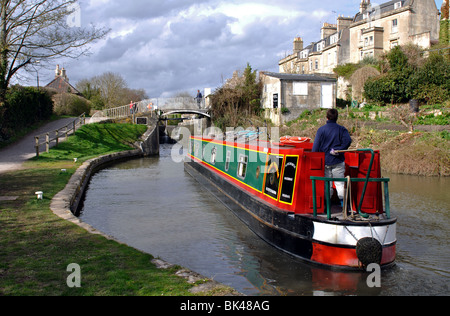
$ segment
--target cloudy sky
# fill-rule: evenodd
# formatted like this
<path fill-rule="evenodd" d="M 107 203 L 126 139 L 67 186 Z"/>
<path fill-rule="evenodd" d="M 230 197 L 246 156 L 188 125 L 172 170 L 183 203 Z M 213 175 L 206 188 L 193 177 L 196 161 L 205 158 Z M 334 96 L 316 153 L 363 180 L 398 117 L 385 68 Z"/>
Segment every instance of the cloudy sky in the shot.
<path fill-rule="evenodd" d="M 234 70 L 242 70 L 248 62 L 255 70 L 278 71 L 278 61 L 292 52 L 292 42 L 294 37 L 301 36 L 306 44 L 319 39 L 322 22 L 334 23 L 338 14 L 353 16 L 359 9 L 360 0 L 324 0 L 320 1 L 302 0 L 152 0 L 80 0 L 82 27 L 92 24 L 112 29 L 107 38 L 91 46 L 91 56 L 75 60 L 61 60 L 60 64 L 66 68 L 71 83 L 109 71 L 121 74 L 131 88 L 144 89 L 150 97 L 172 96 L 178 92 L 194 92 L 208 87 L 214 89 L 222 85 L 223 81 L 232 76 Z M 42 69 L 40 75 L 43 81 L 50 81 L 55 74 L 51 71 Z M 436 0 L 439 9 L 443 0 Z"/>

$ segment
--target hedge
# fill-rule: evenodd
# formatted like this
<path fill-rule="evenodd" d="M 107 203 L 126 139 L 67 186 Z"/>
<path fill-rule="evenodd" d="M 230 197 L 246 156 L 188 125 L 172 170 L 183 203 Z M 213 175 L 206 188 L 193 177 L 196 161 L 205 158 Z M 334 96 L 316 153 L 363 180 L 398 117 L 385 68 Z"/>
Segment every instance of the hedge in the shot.
<path fill-rule="evenodd" d="M 8 139 L 14 135 L 19 131 L 36 123 L 43 120 L 49 119 L 53 113 L 53 103 L 51 98 L 45 90 L 32 87 L 13 86 L 7 91 L 6 102 L 0 109 L 0 140 Z"/>

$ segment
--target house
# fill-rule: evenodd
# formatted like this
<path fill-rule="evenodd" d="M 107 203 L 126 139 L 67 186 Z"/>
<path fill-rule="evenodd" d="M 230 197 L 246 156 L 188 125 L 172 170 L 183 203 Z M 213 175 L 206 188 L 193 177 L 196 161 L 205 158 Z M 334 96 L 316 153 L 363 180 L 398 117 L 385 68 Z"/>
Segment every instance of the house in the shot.
<path fill-rule="evenodd" d="M 361 0 L 359 12 L 353 17 L 347 17 L 339 16 L 336 24 L 323 23 L 320 40 L 304 47 L 302 39 L 298 37 L 294 39 L 294 50 L 292 54 L 279 61 L 279 71 L 283 73 L 316 74 L 333 74 L 333 70 L 336 66 L 348 63 L 357 63 L 368 56 L 376 58 L 398 45 L 404 45 L 410 43 L 416 44 L 426 49 L 439 40 L 439 12 L 436 5 L 435 0 L 396 0 L 387 2 L 380 5 L 371 4 L 370 0 Z"/>
<path fill-rule="evenodd" d="M 336 79 L 329 77 L 316 75 L 302 74 L 289 74 L 283 73 L 261 72 L 260 79 L 263 85 L 263 90 L 261 103 L 265 113 L 265 117 L 272 120 L 276 125 L 281 125 L 298 117 L 303 111 L 312 109 L 323 108 L 334 108 L 336 105 Z"/>
<path fill-rule="evenodd" d="M 353 22 L 350 26 L 350 62 L 356 63 L 367 57 L 372 57 L 376 58 L 398 45 L 415 44 L 424 49 L 430 48 L 432 44 L 439 41 L 439 25 L 440 15 L 436 5 L 435 0 L 396 0 L 387 2 L 380 5 L 371 5 L 370 0 L 362 0 L 361 5 L 360 12 L 355 15 Z"/>
<path fill-rule="evenodd" d="M 292 54 L 279 61 L 279 71 L 283 73 L 314 74 L 333 74 L 333 70 L 337 65 L 345 63 L 350 60 L 350 32 L 349 27 L 354 18 L 340 17 L 337 24 L 324 23 L 321 32 L 321 40 L 305 46 L 302 38 L 298 37 L 294 39 L 294 49 Z"/>
<path fill-rule="evenodd" d="M 45 86 L 48 88 L 55 90 L 58 94 L 68 93 L 77 95 L 82 96 L 82 94 L 74 87 L 69 83 L 69 81 L 66 70 L 63 67 L 61 70 L 58 64 L 55 71 L 55 79 Z"/>

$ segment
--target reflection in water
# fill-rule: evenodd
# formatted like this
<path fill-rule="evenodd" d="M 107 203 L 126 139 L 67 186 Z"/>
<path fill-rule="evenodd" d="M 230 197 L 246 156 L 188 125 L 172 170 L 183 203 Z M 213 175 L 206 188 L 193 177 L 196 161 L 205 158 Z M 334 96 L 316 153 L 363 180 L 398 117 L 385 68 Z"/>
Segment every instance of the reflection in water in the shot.
<path fill-rule="evenodd" d="M 81 219 L 103 232 L 136 248 L 185 267 L 230 286 L 245 294 L 252 295 L 402 295 L 421 295 L 448 294 L 447 283 L 450 274 L 447 239 L 449 228 L 448 214 L 450 202 L 444 191 L 449 183 L 447 179 L 427 179 L 415 177 L 392 176 L 391 195 L 393 213 L 399 218 L 398 237 L 398 263 L 396 267 L 382 273 L 382 287 L 378 289 L 367 288 L 366 280 L 368 273 L 341 273 L 318 269 L 294 259 L 270 246 L 257 237 L 224 206 L 201 187 L 185 172 L 181 163 L 174 163 L 171 157 L 171 147 L 162 145 L 160 158 L 151 158 L 129 161 L 101 171 L 93 177 L 85 201 Z"/>

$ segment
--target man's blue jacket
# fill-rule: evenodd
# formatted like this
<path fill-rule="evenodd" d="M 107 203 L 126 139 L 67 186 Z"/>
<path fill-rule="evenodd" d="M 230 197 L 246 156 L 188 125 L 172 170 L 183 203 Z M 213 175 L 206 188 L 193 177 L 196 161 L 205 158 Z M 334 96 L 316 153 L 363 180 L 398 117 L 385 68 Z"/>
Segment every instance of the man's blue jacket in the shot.
<path fill-rule="evenodd" d="M 348 131 L 345 127 L 338 125 L 336 121 L 331 121 L 329 120 L 326 125 L 321 127 L 318 131 L 315 139 L 313 148 L 313 152 L 325 152 L 325 165 L 329 166 L 338 164 L 344 162 L 345 158 L 344 153 L 337 156 L 331 155 L 330 153 L 332 149 L 336 150 L 346 150 L 351 146 L 352 140 Z"/>

